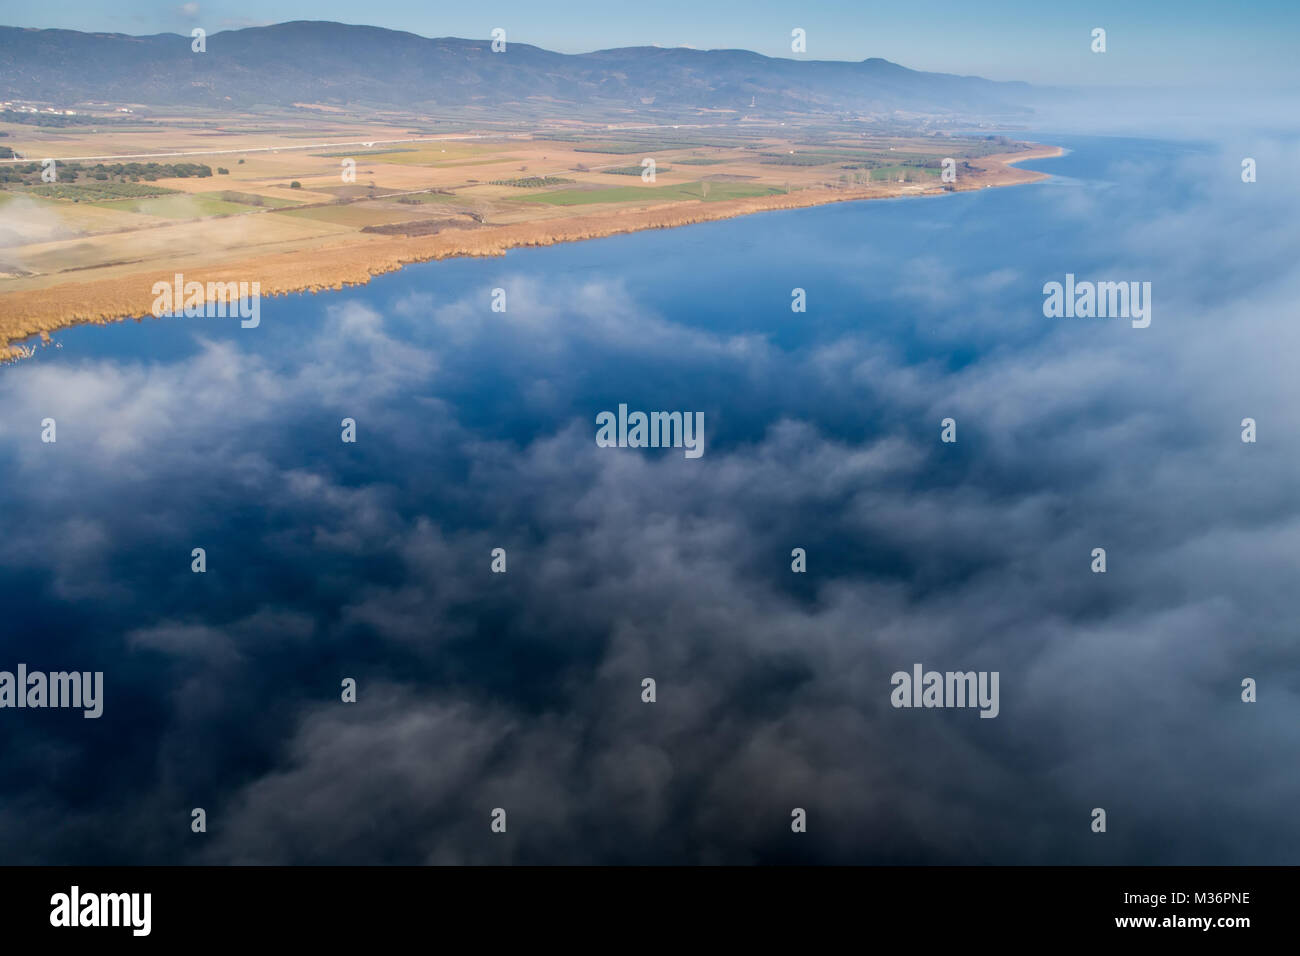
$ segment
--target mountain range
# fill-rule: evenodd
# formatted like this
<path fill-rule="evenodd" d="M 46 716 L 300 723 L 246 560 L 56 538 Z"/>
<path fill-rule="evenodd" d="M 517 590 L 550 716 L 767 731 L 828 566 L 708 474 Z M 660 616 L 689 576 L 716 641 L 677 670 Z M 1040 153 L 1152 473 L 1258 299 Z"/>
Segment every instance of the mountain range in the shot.
<path fill-rule="evenodd" d="M 191 52 L 191 37 L 169 34 L 148 36 L 0 27 L 0 97 L 70 106 L 91 101 L 162 107 L 245 108 L 302 104 L 410 110 L 480 107 L 508 112 L 639 113 L 721 110 L 773 113 L 880 115 L 898 112 L 953 116 L 1026 114 L 1032 91 L 1027 84 L 912 70 L 877 57 L 855 62 L 774 58 L 743 50 L 631 47 L 578 54 L 558 53 L 510 41 L 503 52 L 493 52 L 489 39 L 431 38 L 374 27 L 308 20 L 208 34 L 205 53 Z"/>

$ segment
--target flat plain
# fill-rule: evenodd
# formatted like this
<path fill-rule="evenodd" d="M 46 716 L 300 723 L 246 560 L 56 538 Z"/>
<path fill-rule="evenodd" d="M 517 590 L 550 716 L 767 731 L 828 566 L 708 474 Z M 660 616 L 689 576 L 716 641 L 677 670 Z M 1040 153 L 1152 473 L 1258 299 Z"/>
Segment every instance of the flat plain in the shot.
<path fill-rule="evenodd" d="M 263 296 L 357 284 L 408 263 L 461 255 L 502 255 L 505 250 L 846 200 L 929 195 L 1034 181 L 1042 176 L 1009 164 L 1060 151 L 999 136 L 961 135 L 932 129 L 883 133 L 846 122 L 760 122 L 736 115 L 671 126 L 571 122 L 547 127 L 422 123 L 312 108 L 261 115 L 166 114 L 128 115 L 106 111 L 44 121 L 0 112 L 0 267 L 0 359 L 30 353 L 23 341 L 78 322 L 107 322 L 149 314 L 153 284 L 181 273 L 200 282 L 258 282 Z M 54 159 L 55 182 L 42 181 L 45 159 Z M 955 182 L 943 181 L 944 161 L 950 159 Z"/>

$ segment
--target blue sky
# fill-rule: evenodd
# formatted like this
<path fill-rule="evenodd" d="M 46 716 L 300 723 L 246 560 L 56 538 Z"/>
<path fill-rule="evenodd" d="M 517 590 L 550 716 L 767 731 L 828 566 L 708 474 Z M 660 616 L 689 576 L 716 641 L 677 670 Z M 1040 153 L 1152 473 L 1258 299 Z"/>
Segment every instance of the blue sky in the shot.
<path fill-rule="evenodd" d="M 973 4 L 967 0 L 931 0 L 924 5 L 872 0 L 717 0 L 657 0 L 649 5 L 592 0 L 443 3 L 426 0 L 373 0 L 362 5 L 348 0 L 222 0 L 181 3 L 170 0 L 138 0 L 128 5 L 92 0 L 65 0 L 57 4 L 0 3 L 0 24 L 145 34 L 188 31 L 194 24 L 216 30 L 301 19 L 364 23 L 433 36 L 487 37 L 494 27 L 505 27 L 509 39 L 570 53 L 617 46 L 644 45 L 743 48 L 774 56 L 790 56 L 790 29 L 801 26 L 808 33 L 808 58 L 858 60 L 878 55 L 913 68 L 1062 85 L 1126 85 L 1249 90 L 1298 86 L 1292 48 L 1300 32 L 1300 4 L 1292 0 L 1258 0 L 1233 4 L 1203 0 L 1005 0 Z M 1093 55 L 1088 48 L 1093 27 L 1108 30 L 1108 53 Z"/>

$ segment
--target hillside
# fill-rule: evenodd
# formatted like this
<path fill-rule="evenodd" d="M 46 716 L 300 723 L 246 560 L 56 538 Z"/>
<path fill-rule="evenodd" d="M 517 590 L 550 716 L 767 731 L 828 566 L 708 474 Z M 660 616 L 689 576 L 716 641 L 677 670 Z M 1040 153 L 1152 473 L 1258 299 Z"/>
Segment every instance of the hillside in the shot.
<path fill-rule="evenodd" d="M 1029 86 L 912 70 L 876 57 L 857 62 L 780 59 L 738 50 L 631 47 L 568 56 L 512 41 L 504 53 L 492 53 L 488 40 L 425 37 L 373 27 L 301 21 L 210 34 L 205 53 L 191 53 L 189 37 L 167 34 L 146 37 L 0 27 L 0 98 L 72 105 L 87 102 L 122 102 L 165 107 L 246 108 L 303 103 L 410 110 L 485 107 L 516 113 L 541 108 L 575 114 L 715 110 L 778 112 L 873 115 L 901 112 L 940 115 L 1003 115 L 1025 113 Z"/>

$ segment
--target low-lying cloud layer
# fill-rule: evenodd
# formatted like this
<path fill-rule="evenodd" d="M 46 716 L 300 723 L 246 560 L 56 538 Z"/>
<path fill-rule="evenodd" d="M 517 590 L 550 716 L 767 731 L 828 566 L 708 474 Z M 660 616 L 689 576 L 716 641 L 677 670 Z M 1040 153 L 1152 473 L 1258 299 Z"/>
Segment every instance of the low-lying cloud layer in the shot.
<path fill-rule="evenodd" d="M 1 712 L 0 850 L 10 862 L 372 863 L 385 862 L 1287 863 L 1296 860 L 1300 691 L 1291 605 L 1300 532 L 1296 322 L 1299 190 L 1292 180 L 1240 184 L 1229 152 L 1089 143 L 1063 183 L 924 203 L 827 208 L 512 256 L 488 274 L 442 262 L 307 304 L 295 344 L 195 327 L 196 347 L 171 359 L 44 358 L 0 371 L 0 459 L 7 502 L 0 579 L 11 607 L 0 664 L 105 671 L 105 714 L 98 722 L 54 712 Z M 1042 318 L 1040 286 L 1071 271 L 1154 282 L 1153 325 Z M 706 455 L 596 448 L 594 415 L 623 401 L 637 407 L 705 411 Z M 1001 714 L 892 708 L 889 675 L 912 667 L 1001 672 Z M 661 258 L 617 273 L 597 262 L 613 241 Z M 752 244 L 691 276 L 699 241 Z M 768 313 L 726 298 L 767 281 L 782 295 Z M 809 315 L 790 314 L 785 284 L 809 287 Z M 1257 149 L 1262 170 L 1295 150 L 1281 142 Z M 490 286 L 507 288 L 509 312 L 490 312 Z M 190 573 L 191 548 L 207 547 L 208 573 Z M 338 441 L 342 417 L 357 419 L 358 444 Z M 1240 442 L 1241 418 L 1258 419 L 1259 443 Z M 358 703 L 339 702 L 341 678 L 357 678 Z M 207 809 L 208 833 L 190 833 L 190 808 Z M 42 418 L 57 418 L 58 444 L 39 442 Z M 1259 681 L 1259 703 L 1241 703 L 1241 678 Z M 1107 548 L 1108 573 L 1089 572 L 1092 548 Z M 489 832 L 492 808 L 508 810 L 507 834 Z M 944 417 L 957 419 L 957 445 L 938 441 Z M 1092 808 L 1108 810 L 1108 833 L 1090 833 Z M 790 573 L 793 547 L 807 549 L 808 573 Z M 790 832 L 793 807 L 808 810 L 808 833 Z M 507 574 L 488 571 L 495 547 L 508 550 Z M 657 703 L 641 703 L 642 678 L 657 680 Z"/>

